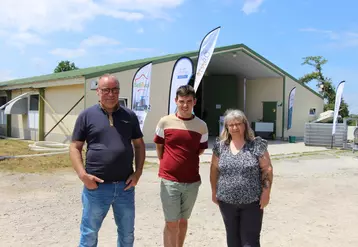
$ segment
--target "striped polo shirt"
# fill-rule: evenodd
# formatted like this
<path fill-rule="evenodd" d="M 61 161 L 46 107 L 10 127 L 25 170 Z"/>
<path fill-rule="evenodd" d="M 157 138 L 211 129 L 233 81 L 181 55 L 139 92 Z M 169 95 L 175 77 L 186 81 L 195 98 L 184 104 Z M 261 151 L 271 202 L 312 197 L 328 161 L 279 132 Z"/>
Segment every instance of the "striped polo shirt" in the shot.
<path fill-rule="evenodd" d="M 206 123 L 197 117 L 193 115 L 192 118 L 187 119 L 181 118 L 173 113 L 169 115 L 161 118 L 157 125 L 154 140 L 155 143 L 160 144 L 164 144 L 164 148 L 163 157 L 160 161 L 159 176 L 165 179 L 178 182 L 189 183 L 200 181 L 199 168 L 199 150 L 208 148 L 208 131 Z"/>

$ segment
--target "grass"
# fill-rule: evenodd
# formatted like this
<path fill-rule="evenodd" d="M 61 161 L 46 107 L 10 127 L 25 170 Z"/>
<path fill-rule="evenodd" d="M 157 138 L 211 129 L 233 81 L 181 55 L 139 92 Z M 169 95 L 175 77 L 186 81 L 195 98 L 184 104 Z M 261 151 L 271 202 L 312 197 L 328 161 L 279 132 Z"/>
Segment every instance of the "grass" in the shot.
<path fill-rule="evenodd" d="M 61 169 L 67 169 L 71 168 L 71 163 L 69 159 L 69 153 L 60 154 L 49 156 L 30 157 L 20 158 L 13 158 L 2 160 L 0 160 L 0 171 L 12 172 L 29 173 L 33 173 L 50 172 Z M 36 152 L 29 149 L 28 145 L 33 142 L 28 141 L 5 139 L 0 139 L 0 156 L 13 156 L 20 155 L 37 154 L 42 152 Z"/>
<path fill-rule="evenodd" d="M 0 158 L 0 172 L 25 173 L 46 173 L 58 171 L 63 170 L 68 170 L 72 169 L 72 167 L 69 156 L 69 152 L 64 154 L 59 154 L 48 156 L 29 157 L 23 158 L 13 158 L 2 160 Z M 41 152 L 36 152 L 29 149 L 28 145 L 34 142 L 29 141 L 15 140 L 7 139 L 0 139 L 0 156 L 11 156 L 32 154 L 43 153 Z M 154 167 L 157 164 L 149 162 L 146 162 L 145 165 L 146 168 Z M 85 153 L 83 151 L 83 156 Z"/>

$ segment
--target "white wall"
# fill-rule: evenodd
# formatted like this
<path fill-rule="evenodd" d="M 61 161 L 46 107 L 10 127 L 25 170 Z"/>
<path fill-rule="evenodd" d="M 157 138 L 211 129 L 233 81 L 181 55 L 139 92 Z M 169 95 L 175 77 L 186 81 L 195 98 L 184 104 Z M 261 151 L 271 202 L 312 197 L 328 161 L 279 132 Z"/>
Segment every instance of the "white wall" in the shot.
<path fill-rule="evenodd" d="M 304 136 L 304 127 L 306 122 L 309 122 L 316 118 L 319 114 L 323 112 L 324 104 L 324 100 L 300 84 L 294 81 L 290 78 L 286 76 L 286 85 L 285 89 L 286 93 L 285 116 L 285 138 L 291 135 L 293 136 L 302 137 Z M 289 94 L 293 87 L 296 87 L 296 92 L 294 102 L 293 112 L 292 119 L 292 126 L 290 130 L 287 130 L 288 106 L 288 98 Z M 316 116 L 310 116 L 309 114 L 311 108 L 316 108 Z"/>
<path fill-rule="evenodd" d="M 45 134 L 49 132 L 59 121 L 81 98 L 84 94 L 84 85 L 70 85 L 68 86 L 50 87 L 45 89 L 45 116 L 44 120 Z M 50 141 L 54 141 L 64 143 L 68 143 L 70 140 L 76 119 L 77 119 L 78 115 L 84 108 L 84 98 L 62 121 L 59 125 L 55 128 L 46 136 L 45 140 Z"/>
<path fill-rule="evenodd" d="M 280 104 L 282 102 L 283 92 L 283 78 L 262 78 L 258 79 L 252 80 L 247 80 L 247 94 L 246 98 L 247 106 L 246 104 L 247 112 L 247 117 L 250 122 L 255 122 L 263 118 L 263 102 L 276 101 Z M 276 113 L 276 137 L 282 137 L 282 107 L 278 106 Z"/>

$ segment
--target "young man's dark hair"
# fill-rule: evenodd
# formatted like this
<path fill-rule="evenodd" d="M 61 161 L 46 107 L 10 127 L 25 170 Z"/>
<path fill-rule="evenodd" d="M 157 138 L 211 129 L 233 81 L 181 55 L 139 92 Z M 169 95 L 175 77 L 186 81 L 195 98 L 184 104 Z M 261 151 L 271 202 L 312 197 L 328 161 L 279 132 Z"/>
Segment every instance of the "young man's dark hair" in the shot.
<path fill-rule="evenodd" d="M 183 97 L 189 96 L 193 96 L 194 100 L 196 98 L 196 94 L 194 88 L 192 86 L 188 85 L 183 85 L 179 87 L 176 92 L 176 98 L 178 98 L 178 96 Z"/>

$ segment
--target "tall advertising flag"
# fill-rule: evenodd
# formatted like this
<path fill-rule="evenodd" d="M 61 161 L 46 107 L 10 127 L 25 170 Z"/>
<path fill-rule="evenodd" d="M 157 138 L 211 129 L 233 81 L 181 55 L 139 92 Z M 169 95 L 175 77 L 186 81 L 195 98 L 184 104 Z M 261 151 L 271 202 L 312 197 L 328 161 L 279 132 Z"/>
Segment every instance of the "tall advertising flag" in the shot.
<path fill-rule="evenodd" d="M 295 95 L 296 89 L 296 87 L 294 87 L 291 91 L 289 95 L 288 104 L 288 116 L 287 129 L 289 130 L 292 126 L 292 122 L 293 108 Z"/>
<path fill-rule="evenodd" d="M 333 125 L 332 132 L 332 138 L 335 133 L 336 129 L 336 124 L 339 112 L 341 101 L 342 96 L 344 87 L 345 81 L 341 81 L 337 87 L 336 92 L 335 104 L 334 113 Z"/>
<path fill-rule="evenodd" d="M 193 74 L 193 64 L 192 60 L 188 57 L 180 57 L 176 62 L 173 67 L 172 75 L 171 80 L 170 87 L 169 91 L 170 91 L 169 95 L 168 114 L 170 114 L 175 113 L 176 109 L 176 105 L 174 99 L 176 95 L 176 90 L 182 85 L 187 85 L 190 79 Z"/>
<path fill-rule="evenodd" d="M 194 89 L 196 92 L 198 88 L 204 74 L 214 51 L 221 27 L 219 26 L 211 31 L 206 35 L 202 41 L 200 46 L 198 60 L 195 78 L 194 85 Z"/>
<path fill-rule="evenodd" d="M 143 130 L 145 119 L 150 109 L 150 92 L 151 78 L 152 66 L 152 62 L 149 62 L 137 70 L 133 79 L 132 84 L 132 100 L 131 107 L 134 112 L 137 115 L 141 130 Z"/>

